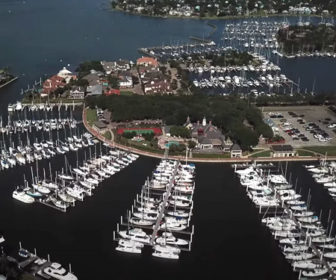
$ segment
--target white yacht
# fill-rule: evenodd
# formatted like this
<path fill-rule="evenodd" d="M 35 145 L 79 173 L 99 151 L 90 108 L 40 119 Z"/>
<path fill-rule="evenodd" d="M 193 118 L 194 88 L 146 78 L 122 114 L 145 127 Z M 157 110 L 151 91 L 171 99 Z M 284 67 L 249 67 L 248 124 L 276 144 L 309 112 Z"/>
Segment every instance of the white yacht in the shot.
<path fill-rule="evenodd" d="M 137 254 L 141 254 L 141 248 L 136 246 L 133 241 L 126 241 L 121 243 L 119 242 L 117 247 L 116 248 L 117 251 L 131 253 Z"/>
<path fill-rule="evenodd" d="M 142 229 L 138 228 L 133 228 L 133 229 L 122 231 L 118 231 L 119 235 L 123 238 L 148 244 L 150 243 L 150 238 Z"/>
<path fill-rule="evenodd" d="M 49 276 L 58 280 L 76 280 L 78 279 L 73 273 L 69 272 L 62 267 L 59 263 L 52 263 L 50 266 L 43 269 L 43 273 L 47 274 Z"/>
<path fill-rule="evenodd" d="M 179 255 L 173 252 L 159 251 L 154 251 L 152 254 L 153 256 L 161 258 L 170 259 L 179 259 Z"/>
<path fill-rule="evenodd" d="M 23 191 L 17 190 L 15 190 L 12 195 L 12 197 L 22 202 L 27 203 L 33 203 L 35 200 L 32 196 L 28 195 Z"/>
<path fill-rule="evenodd" d="M 177 238 L 171 233 L 169 232 L 163 232 L 161 237 L 159 237 L 156 239 L 156 243 L 162 245 L 168 244 L 173 245 L 184 246 L 189 244 L 188 241 L 183 239 Z"/>

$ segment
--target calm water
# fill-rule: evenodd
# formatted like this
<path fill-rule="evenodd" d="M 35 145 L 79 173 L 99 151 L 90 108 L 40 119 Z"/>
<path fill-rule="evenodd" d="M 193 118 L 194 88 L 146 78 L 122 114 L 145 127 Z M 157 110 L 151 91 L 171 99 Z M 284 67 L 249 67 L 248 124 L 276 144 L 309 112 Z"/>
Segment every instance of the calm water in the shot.
<path fill-rule="evenodd" d="M 230 166 L 199 164 L 197 170 L 194 214 L 192 222 L 195 226 L 195 235 L 191 253 L 182 253 L 179 261 L 167 261 L 151 258 L 151 250 L 147 248 L 141 256 L 128 256 L 115 251 L 111 236 L 120 218 L 130 207 L 145 180 L 151 173 L 158 160 L 142 157 L 135 163 L 106 181 L 95 193 L 93 197 L 87 199 L 65 214 L 41 205 L 24 205 L 10 198 L 15 185 L 22 183 L 23 175 L 29 176 L 29 167 L 21 167 L 0 173 L 0 227 L 6 235 L 8 251 L 12 251 L 18 247 L 18 241 L 22 241 L 24 246 L 29 249 L 37 248 L 38 254 L 45 257 L 49 252 L 53 260 L 66 264 L 70 262 L 79 279 L 149 279 L 186 279 L 219 276 L 229 279 L 296 279 L 288 264 L 284 259 L 268 231 L 261 225 L 256 210 L 237 181 Z M 0 91 L 0 111 L 6 115 L 7 103 L 17 100 L 21 88 L 46 75 L 51 75 L 67 64 L 71 70 L 82 60 L 128 58 L 135 59 L 138 55 L 136 49 L 145 46 L 185 42 L 189 36 L 202 36 L 211 30 L 205 21 L 172 19 L 168 20 L 131 16 L 106 10 L 106 2 L 90 0 L 56 1 L 18 1 L 0 0 L 0 66 L 11 66 L 12 71 L 21 77 L 18 81 Z M 307 194 L 309 186 L 313 195 L 312 203 L 318 212 L 321 207 L 326 216 L 329 208 L 335 206 L 325 191 L 314 183 L 300 164 L 289 164 L 289 171 L 303 179 L 298 181 L 303 193 Z M 312 76 L 323 75 L 326 86 L 330 86 L 329 78 L 335 71 L 325 70 L 324 66 L 335 67 L 334 61 L 308 61 L 302 64 L 292 60 L 288 70 L 294 77 L 304 70 Z M 63 156 L 51 160 L 54 169 L 62 168 L 64 161 Z M 213 38 L 218 42 L 224 22 L 216 22 L 219 27 Z M 69 158 L 73 165 L 77 157 L 73 153 Z M 308 66 L 320 65 L 318 71 L 313 67 L 308 70 Z M 40 168 L 48 165 L 44 160 Z"/>

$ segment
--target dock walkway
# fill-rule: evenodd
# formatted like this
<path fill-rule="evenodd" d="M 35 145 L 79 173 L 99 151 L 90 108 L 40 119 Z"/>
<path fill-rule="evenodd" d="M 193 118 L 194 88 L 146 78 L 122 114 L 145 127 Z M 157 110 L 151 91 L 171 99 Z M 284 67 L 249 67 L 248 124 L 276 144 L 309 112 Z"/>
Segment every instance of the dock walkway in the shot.
<path fill-rule="evenodd" d="M 164 212 L 166 208 L 168 201 L 169 196 L 170 198 L 171 191 L 174 185 L 175 180 L 175 176 L 176 176 L 179 164 L 178 160 L 177 162 L 176 160 L 173 175 L 170 180 L 169 183 L 168 188 L 167 186 L 166 192 L 163 196 L 163 202 L 161 206 L 159 214 L 153 229 L 153 232 L 151 238 L 151 244 L 153 244 L 158 231 L 160 227 Z"/>

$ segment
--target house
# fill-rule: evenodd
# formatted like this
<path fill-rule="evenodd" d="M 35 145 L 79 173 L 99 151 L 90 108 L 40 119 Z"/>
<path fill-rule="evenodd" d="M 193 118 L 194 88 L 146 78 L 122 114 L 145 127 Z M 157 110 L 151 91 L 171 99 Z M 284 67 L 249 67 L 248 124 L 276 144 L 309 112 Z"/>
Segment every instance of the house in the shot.
<path fill-rule="evenodd" d="M 132 68 L 131 67 L 134 63 L 131 61 L 122 59 L 118 59 L 120 60 L 116 61 L 116 70 L 119 71 L 128 71 Z"/>
<path fill-rule="evenodd" d="M 92 85 L 91 87 L 91 85 L 87 87 L 87 96 L 100 95 L 102 95 L 103 89 L 102 85 L 100 84 L 96 84 L 98 85 Z"/>
<path fill-rule="evenodd" d="M 113 72 L 118 71 L 127 71 L 131 69 L 132 62 L 128 61 L 130 60 L 125 60 L 119 59 L 118 61 L 114 61 L 110 62 L 106 61 L 101 61 L 101 65 L 103 66 L 105 73 L 109 75 Z"/>
<path fill-rule="evenodd" d="M 84 88 L 80 87 L 75 87 L 71 89 L 69 93 L 69 98 L 72 99 L 84 99 L 85 95 L 85 92 Z"/>
<path fill-rule="evenodd" d="M 119 84 L 120 88 L 133 88 L 133 80 L 132 75 L 128 72 L 124 72 L 120 73 L 118 77 L 119 79 Z"/>
<path fill-rule="evenodd" d="M 198 143 L 197 147 L 200 149 L 205 150 L 210 150 L 214 149 L 219 150 L 223 148 L 223 146 L 225 138 L 221 131 L 215 126 L 212 124 L 211 120 L 208 124 L 207 122 L 205 116 L 200 124 L 199 120 L 197 123 L 193 123 L 190 129 L 191 129 L 191 134 L 192 138 L 196 139 Z M 188 123 L 189 118 L 188 117 L 187 124 L 188 122 L 187 127 L 190 127 L 190 123 Z"/>
<path fill-rule="evenodd" d="M 144 93 L 147 94 L 161 94 L 166 93 L 164 94 L 170 93 L 172 92 L 170 83 L 166 80 L 162 80 L 156 81 L 158 80 L 153 80 L 144 85 Z"/>
<path fill-rule="evenodd" d="M 231 158 L 238 158 L 242 157 L 242 151 L 241 147 L 237 144 L 233 144 L 232 148 L 231 146 L 231 152 L 230 150 L 231 156 Z"/>
<path fill-rule="evenodd" d="M 83 77 L 83 79 L 87 80 L 90 86 L 99 85 L 97 84 L 102 84 L 101 78 L 104 74 L 98 71 L 92 70 L 91 70 L 89 74 Z"/>
<path fill-rule="evenodd" d="M 66 84 L 64 78 L 57 76 L 59 75 L 55 75 L 44 81 L 42 88 L 43 87 L 42 91 L 41 96 L 46 96 L 53 92 L 57 89 L 60 88 L 64 88 L 64 87 Z"/>
<path fill-rule="evenodd" d="M 233 145 L 233 143 L 229 137 L 228 138 L 224 140 L 223 147 L 223 152 L 230 152 Z"/>
<path fill-rule="evenodd" d="M 157 60 L 157 59 L 150 57 L 142 57 L 138 59 L 137 60 L 137 66 L 150 66 L 155 67 L 155 68 L 159 66 L 159 64 Z"/>
<path fill-rule="evenodd" d="M 101 64 L 106 74 L 110 75 L 113 71 L 115 71 L 116 62 L 115 64 L 115 62 L 101 61 Z"/>
<path fill-rule="evenodd" d="M 292 146 L 290 145 L 272 145 L 271 148 L 271 156 L 274 157 L 292 157 L 296 155 L 296 154 Z"/>
<path fill-rule="evenodd" d="M 58 72 L 57 76 L 58 76 L 64 79 L 67 84 L 69 83 L 71 79 L 76 80 L 77 80 L 77 76 L 75 75 L 70 71 L 64 67 L 63 68 L 63 69 Z"/>

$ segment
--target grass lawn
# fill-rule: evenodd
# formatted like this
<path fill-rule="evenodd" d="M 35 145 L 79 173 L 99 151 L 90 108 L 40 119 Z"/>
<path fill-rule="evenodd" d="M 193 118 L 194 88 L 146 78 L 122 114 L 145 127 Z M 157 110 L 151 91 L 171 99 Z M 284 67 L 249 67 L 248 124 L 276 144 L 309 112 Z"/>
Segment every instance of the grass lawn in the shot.
<path fill-rule="evenodd" d="M 313 152 L 307 151 L 298 149 L 297 152 L 299 156 L 313 156 L 316 154 Z"/>
<path fill-rule="evenodd" d="M 270 157 L 271 153 L 271 151 L 269 150 L 265 150 L 258 152 L 250 156 L 253 157 L 257 157 L 255 158 L 262 157 Z"/>
<path fill-rule="evenodd" d="M 192 158 L 209 158 L 214 159 L 219 158 L 217 159 L 222 158 L 230 158 L 230 153 L 218 154 L 212 154 L 193 153 L 192 156 Z"/>
<path fill-rule="evenodd" d="M 336 156 L 336 146 L 313 146 L 309 147 L 304 147 L 305 150 L 307 150 L 318 153 L 324 155 L 327 153 L 328 156 Z"/>
<path fill-rule="evenodd" d="M 92 124 L 98 120 L 97 114 L 95 109 L 87 109 L 86 113 L 88 125 L 89 124 L 90 126 L 94 125 Z"/>
<path fill-rule="evenodd" d="M 103 136 L 107 139 L 110 140 L 111 140 L 112 137 L 110 131 L 106 131 Z"/>

